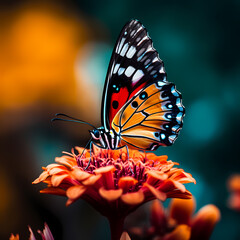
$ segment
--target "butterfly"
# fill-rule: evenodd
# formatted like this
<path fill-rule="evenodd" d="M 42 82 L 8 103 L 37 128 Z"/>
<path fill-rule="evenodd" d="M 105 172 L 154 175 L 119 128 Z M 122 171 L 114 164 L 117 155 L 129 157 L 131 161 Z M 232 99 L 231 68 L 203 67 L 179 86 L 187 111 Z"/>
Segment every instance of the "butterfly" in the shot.
<path fill-rule="evenodd" d="M 183 124 L 183 118 L 185 114 L 185 109 L 182 103 L 181 93 L 177 91 L 175 85 L 167 81 L 163 62 L 159 57 L 158 53 L 153 47 L 152 41 L 147 32 L 146 28 L 137 20 L 131 20 L 125 25 L 121 31 L 113 51 L 109 65 L 105 82 L 102 98 L 102 106 L 101 111 L 102 127 L 97 128 L 90 124 L 95 129 L 89 131 L 92 137 L 89 142 L 93 139 L 95 143 L 100 143 L 101 147 L 108 149 L 115 149 L 124 146 L 134 149 L 147 150 L 155 150 L 160 146 L 169 146 L 173 144 L 177 138 Z"/>
<path fill-rule="evenodd" d="M 182 103 L 181 93 L 177 91 L 175 85 L 167 81 L 163 62 L 154 48 L 151 40 L 145 27 L 137 20 L 132 20 L 123 27 L 121 32 L 114 48 L 108 69 L 103 92 L 102 101 L 101 117 L 103 126 L 97 129 L 91 130 L 90 132 L 94 140 L 99 142 L 103 148 L 115 149 L 126 145 L 131 148 L 146 150 L 155 150 L 160 146 L 168 146 L 173 144 L 182 128 L 185 109 Z"/>

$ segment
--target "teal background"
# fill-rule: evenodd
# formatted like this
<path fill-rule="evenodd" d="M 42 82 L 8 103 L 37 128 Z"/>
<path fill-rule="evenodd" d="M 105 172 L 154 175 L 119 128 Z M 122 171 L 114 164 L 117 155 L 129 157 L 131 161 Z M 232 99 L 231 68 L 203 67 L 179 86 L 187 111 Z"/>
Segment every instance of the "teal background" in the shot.
<path fill-rule="evenodd" d="M 88 24 L 95 43 L 94 50 L 84 64 L 87 71 L 91 72 L 92 80 L 99 90 L 100 96 L 112 50 L 120 30 L 127 21 L 133 18 L 140 20 L 147 29 L 160 56 L 164 62 L 169 81 L 175 83 L 183 98 L 183 103 L 186 108 L 186 115 L 184 121 L 184 125 L 178 140 L 172 147 L 158 149 L 156 155 L 167 154 L 171 160 L 178 162 L 185 171 L 191 173 L 198 183 L 186 186 L 193 193 L 197 202 L 197 209 L 209 203 L 215 204 L 221 210 L 221 220 L 217 225 L 212 236 L 212 240 L 226 239 L 237 240 L 240 235 L 239 225 L 240 221 L 240 214 L 226 207 L 229 194 L 226 185 L 227 179 L 234 173 L 240 173 L 239 153 L 240 91 L 240 65 L 239 50 L 240 36 L 239 32 L 240 14 L 240 1 L 236 0 L 222 1 L 138 1 L 90 1 L 83 0 L 79 1 L 57 1 L 57 4 L 67 11 L 81 16 L 87 22 L 97 22 L 98 24 Z M 38 190 L 42 187 L 29 185 L 40 173 L 40 167 L 52 163 L 55 156 L 60 156 L 62 151 L 69 151 L 75 145 L 84 146 L 88 138 L 86 127 L 73 125 L 80 134 L 72 136 L 64 131 L 68 126 L 64 124 L 51 125 L 50 120 L 54 113 L 62 110 L 52 108 L 45 111 L 44 116 L 37 120 L 34 116 L 30 119 L 30 123 L 15 131 L 1 134 L 2 169 L 8 174 L 10 169 L 12 178 L 18 192 L 15 198 L 17 204 L 16 213 L 22 205 L 27 213 L 22 215 L 12 233 L 19 233 L 21 239 L 27 238 L 28 234 L 27 225 L 31 225 L 34 230 L 41 229 L 44 221 L 48 223 L 56 239 L 109 239 L 107 221 L 84 202 L 80 201 L 65 209 L 65 199 L 55 196 L 39 195 Z M 6 4 L 1 3 L 2 11 L 7 11 L 20 5 L 17 1 L 11 1 Z M 91 123 L 100 126 L 100 116 L 97 112 Z M 26 164 L 24 175 L 18 172 L 18 163 Z M 0 230 L 0 239 L 7 239 L 10 234 Z M 73 116 L 85 119 L 82 114 L 77 112 Z M 35 168 L 31 168 L 31 161 L 37 161 Z M 96 104 L 101 105 L 101 97 Z"/>

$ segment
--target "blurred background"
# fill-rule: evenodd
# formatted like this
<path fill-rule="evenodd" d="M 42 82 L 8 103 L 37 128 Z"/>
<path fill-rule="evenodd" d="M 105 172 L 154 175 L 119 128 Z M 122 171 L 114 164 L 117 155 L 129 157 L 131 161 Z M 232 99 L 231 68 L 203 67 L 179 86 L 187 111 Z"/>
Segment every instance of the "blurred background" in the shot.
<path fill-rule="evenodd" d="M 197 209 L 208 203 L 213 203 L 220 208 L 222 219 L 216 227 L 211 239 L 239 239 L 240 213 L 235 212 L 227 207 L 228 192 L 226 186 L 226 181 L 231 174 L 240 172 L 239 150 L 240 90 L 239 26 L 240 18 L 240 0 L 218 1 L 161 1 L 141 1 L 137 0 L 107 1 L 73 1 L 20 1 L 12 0 L 0 3 L 0 148 L 0 227 L 0 239 L 8 239 L 11 233 L 20 233 L 20 239 L 27 239 L 29 235 L 27 225 L 31 226 L 33 230 L 42 229 L 44 221 L 48 223 L 56 239 L 64 240 L 71 239 L 109 239 L 110 235 L 107 221 L 81 200 L 66 209 L 65 204 L 66 198 L 39 194 L 39 190 L 43 187 L 30 184 L 41 172 L 41 167 L 53 163 L 55 156 L 61 156 L 61 151 L 70 151 L 73 146 L 85 146 L 89 138 L 88 128 L 78 123 L 50 122 L 55 113 L 62 112 L 100 126 L 101 95 L 107 69 L 113 47 L 121 29 L 126 22 L 133 18 L 139 19 L 147 29 L 161 58 L 164 62 L 169 81 L 175 83 L 182 94 L 186 112 L 184 126 L 179 138 L 172 147 L 159 149 L 156 154 L 167 154 L 171 160 L 179 162 L 181 167 L 192 174 L 198 183 L 186 186 L 194 194 L 197 201 Z"/>

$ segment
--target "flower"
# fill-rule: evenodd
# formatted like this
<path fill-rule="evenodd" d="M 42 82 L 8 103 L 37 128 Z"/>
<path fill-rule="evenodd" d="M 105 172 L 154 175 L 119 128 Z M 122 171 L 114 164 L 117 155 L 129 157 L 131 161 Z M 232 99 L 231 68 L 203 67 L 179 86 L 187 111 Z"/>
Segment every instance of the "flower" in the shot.
<path fill-rule="evenodd" d="M 131 240 L 127 232 L 123 232 L 121 236 L 120 240 Z"/>
<path fill-rule="evenodd" d="M 130 232 L 134 235 L 134 239 L 138 239 L 171 240 L 205 240 L 209 239 L 214 228 L 216 224 L 220 219 L 220 212 L 218 208 L 214 205 L 210 204 L 203 207 L 194 215 L 193 215 L 195 208 L 195 202 L 194 198 L 190 199 L 172 199 L 168 208 L 169 209 L 164 209 L 160 202 L 156 200 L 152 203 L 151 208 L 151 226 L 147 229 L 136 227 L 130 229 Z"/>
<path fill-rule="evenodd" d="M 240 174 L 235 174 L 230 177 L 227 183 L 228 189 L 229 190 L 231 194 L 229 198 L 228 203 L 229 207 L 237 211 L 240 211 Z"/>
<path fill-rule="evenodd" d="M 42 182 L 47 183 L 48 187 L 40 192 L 58 195 L 67 196 L 68 198 L 66 205 L 70 205 L 80 198 L 88 202 L 103 215 L 107 217 L 113 234 L 113 229 L 117 224 L 121 230 L 126 216 L 131 212 L 144 203 L 154 199 L 158 199 L 163 201 L 167 198 L 191 198 L 191 193 L 185 189 L 184 183 L 196 182 L 189 173 L 185 173 L 183 169 L 175 168 L 176 163 L 167 160 L 167 156 L 157 156 L 152 153 L 145 153 L 135 150 L 129 150 L 129 157 L 126 147 L 116 150 L 103 149 L 93 145 L 93 149 L 90 161 L 90 150 L 83 151 L 83 148 L 76 147 L 77 153 L 76 155 L 72 149 L 72 153 L 67 153 L 63 156 L 55 159 L 56 163 L 48 165 L 40 176 L 32 183 L 36 184 Z M 115 234 L 120 238 L 122 231 Z"/>
<path fill-rule="evenodd" d="M 45 222 L 44 227 L 44 228 L 42 232 L 39 229 L 38 232 L 41 236 L 42 238 L 42 240 L 54 240 L 54 239 L 50 230 L 47 224 Z M 36 240 L 36 239 L 33 233 L 31 228 L 29 226 L 30 235 L 29 240 Z M 9 239 L 10 240 L 19 240 L 19 236 L 18 233 L 15 237 L 12 233 Z"/>

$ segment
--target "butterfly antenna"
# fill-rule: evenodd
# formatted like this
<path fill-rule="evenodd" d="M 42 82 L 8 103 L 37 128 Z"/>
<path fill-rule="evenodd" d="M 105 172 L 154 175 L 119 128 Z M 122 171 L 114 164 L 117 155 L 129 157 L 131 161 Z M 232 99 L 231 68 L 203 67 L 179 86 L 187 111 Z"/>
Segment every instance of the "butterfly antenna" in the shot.
<path fill-rule="evenodd" d="M 58 114 L 55 114 L 56 118 L 51 119 L 52 122 L 58 120 L 70 122 L 73 122 L 86 124 L 94 128 L 95 129 L 97 129 L 95 126 L 89 123 L 73 117 L 69 116 L 65 114 L 60 113 L 56 113 Z M 69 118 L 69 119 L 60 118 L 57 116 L 61 116 Z"/>

